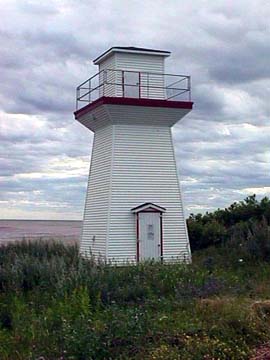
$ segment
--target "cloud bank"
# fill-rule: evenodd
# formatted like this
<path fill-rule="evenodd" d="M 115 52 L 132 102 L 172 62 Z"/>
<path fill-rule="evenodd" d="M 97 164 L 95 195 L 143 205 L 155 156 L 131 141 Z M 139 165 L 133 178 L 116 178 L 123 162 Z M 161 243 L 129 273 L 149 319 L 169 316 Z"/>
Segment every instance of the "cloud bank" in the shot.
<path fill-rule="evenodd" d="M 167 61 L 167 72 L 191 74 L 194 110 L 175 127 L 173 132 L 177 158 L 187 215 L 191 212 L 202 212 L 229 205 L 233 201 L 240 200 L 253 193 L 263 196 L 270 194 L 270 66 L 269 28 L 270 6 L 267 0 L 250 1 L 213 1 L 196 0 L 191 3 L 172 0 L 90 1 L 55 0 L 44 4 L 37 1 L 13 0 L 3 3 L 0 30 L 0 70 L 1 76 L 0 99 L 0 218 L 56 219 L 82 219 L 92 140 L 92 134 L 73 119 L 75 103 L 75 87 L 97 71 L 91 60 L 111 46 L 137 46 L 170 50 L 173 54 Z"/>

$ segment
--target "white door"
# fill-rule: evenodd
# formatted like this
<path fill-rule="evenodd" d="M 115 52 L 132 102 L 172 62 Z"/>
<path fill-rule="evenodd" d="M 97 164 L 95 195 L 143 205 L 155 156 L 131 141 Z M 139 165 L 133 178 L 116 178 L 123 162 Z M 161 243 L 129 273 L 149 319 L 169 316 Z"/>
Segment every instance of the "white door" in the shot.
<path fill-rule="evenodd" d="M 160 239 L 161 241 L 160 232 L 160 213 L 156 212 L 140 212 L 139 215 L 139 260 L 154 259 L 159 259 L 161 255 L 160 250 L 161 252 L 161 248 Z"/>
<path fill-rule="evenodd" d="M 124 97 L 139 98 L 139 90 L 140 92 L 139 85 L 140 85 L 139 74 L 138 72 L 134 72 L 124 71 L 124 75 L 123 79 L 124 85 Z"/>

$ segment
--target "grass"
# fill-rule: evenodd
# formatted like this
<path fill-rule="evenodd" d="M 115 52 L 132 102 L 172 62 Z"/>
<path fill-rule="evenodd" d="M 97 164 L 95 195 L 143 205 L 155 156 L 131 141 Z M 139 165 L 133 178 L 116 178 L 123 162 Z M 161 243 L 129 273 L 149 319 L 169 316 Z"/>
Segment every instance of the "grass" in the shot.
<path fill-rule="evenodd" d="M 165 265 L 150 262 L 128 267 L 113 267 L 80 258 L 77 247 L 73 245 L 65 246 L 61 243 L 40 241 L 15 243 L 0 247 L 0 360 L 33 359 L 121 359 L 162 359 L 166 360 L 185 359 L 249 359 L 253 348 L 270 339 L 270 281 L 270 264 L 266 261 L 250 259 L 230 247 L 210 248 L 194 254 L 192 265 Z"/>

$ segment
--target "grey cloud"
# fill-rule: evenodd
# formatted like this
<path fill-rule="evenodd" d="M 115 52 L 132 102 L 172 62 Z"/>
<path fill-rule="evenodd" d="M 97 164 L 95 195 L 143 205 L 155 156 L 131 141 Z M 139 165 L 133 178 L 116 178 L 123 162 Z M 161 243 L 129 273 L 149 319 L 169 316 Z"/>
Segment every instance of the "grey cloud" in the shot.
<path fill-rule="evenodd" d="M 59 11 L 56 6 L 55 7 L 52 3 L 48 4 L 40 3 L 36 3 L 32 1 L 25 1 L 23 2 L 19 2 L 18 5 L 18 9 L 19 9 L 23 12 L 30 13 L 34 15 L 50 16 L 53 15 L 59 14 Z"/>
<path fill-rule="evenodd" d="M 64 0 L 60 2 L 40 3 L 23 0 L 8 5 L 0 27 L 1 50 L 0 65 L 1 76 L 0 109 L 9 115 L 8 119 L 0 116 L 0 126 L 10 120 L 15 124 L 0 132 L 0 173 L 1 199 L 18 202 L 18 208 L 28 214 L 37 209 L 46 209 L 46 204 L 53 204 L 55 214 L 68 213 L 81 218 L 83 207 L 87 176 L 92 136 L 90 132 L 73 120 L 75 86 L 95 73 L 96 69 L 90 61 L 109 47 L 115 45 L 133 45 L 171 50 L 172 56 L 167 63 L 167 72 L 192 74 L 194 110 L 174 128 L 174 138 L 185 200 L 188 211 L 203 211 L 227 205 L 232 201 L 241 199 L 246 188 L 269 186 L 270 182 L 268 153 L 270 144 L 269 115 L 269 48 L 268 43 L 269 35 L 267 1 L 254 2 L 241 0 L 228 6 L 228 2 L 202 2 L 198 0 L 181 4 L 173 0 L 168 0 L 165 8 L 162 0 L 149 1 L 142 5 L 137 2 L 125 2 L 121 0 L 100 2 Z M 53 161 L 63 162 L 67 159 L 72 159 L 82 164 L 77 176 L 66 171 L 66 178 L 46 176 Z M 16 114 L 26 114 L 30 120 L 25 122 L 25 128 L 16 122 Z M 44 178 L 24 178 L 19 176 L 33 173 L 44 173 Z M 34 116 L 42 116 L 42 125 L 34 127 Z M 253 129 L 246 128 L 246 124 L 253 124 Z"/>
<path fill-rule="evenodd" d="M 233 84 L 252 81 L 270 77 L 270 72 L 268 64 L 268 59 L 270 55 L 270 49 L 267 43 L 259 45 L 252 42 L 242 46 L 236 46 L 233 48 L 225 49 L 221 49 L 220 54 L 220 61 L 213 63 L 209 66 L 209 73 L 212 78 L 222 83 Z"/>

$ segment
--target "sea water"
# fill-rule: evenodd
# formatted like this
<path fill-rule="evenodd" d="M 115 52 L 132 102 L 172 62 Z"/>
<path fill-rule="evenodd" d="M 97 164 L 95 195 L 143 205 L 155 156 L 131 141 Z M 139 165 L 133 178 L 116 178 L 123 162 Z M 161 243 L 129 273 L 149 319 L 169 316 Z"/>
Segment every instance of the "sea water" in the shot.
<path fill-rule="evenodd" d="M 18 241 L 24 239 L 30 240 L 39 239 L 49 240 L 53 239 L 63 241 L 67 243 L 78 242 L 79 240 L 82 227 L 82 221 L 46 220 L 0 220 L 0 243 L 4 243 L 12 241 Z"/>

